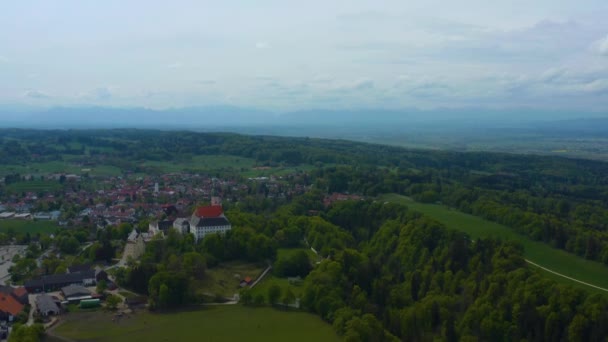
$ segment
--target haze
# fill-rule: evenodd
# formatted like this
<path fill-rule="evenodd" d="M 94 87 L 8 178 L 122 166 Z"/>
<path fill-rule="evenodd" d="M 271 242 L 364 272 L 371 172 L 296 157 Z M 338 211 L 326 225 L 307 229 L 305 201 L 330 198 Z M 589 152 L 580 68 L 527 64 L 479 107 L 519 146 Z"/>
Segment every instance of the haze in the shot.
<path fill-rule="evenodd" d="M 6 1 L 0 12 L 0 102 L 6 106 L 91 106 L 165 108 L 173 107 L 229 105 L 278 112 L 317 109 L 480 107 L 499 109 L 520 107 L 598 111 L 608 106 L 608 5 L 605 0 L 569 1 L 453 1 L 308 1 L 299 3 L 280 1 L 181 1 Z"/>

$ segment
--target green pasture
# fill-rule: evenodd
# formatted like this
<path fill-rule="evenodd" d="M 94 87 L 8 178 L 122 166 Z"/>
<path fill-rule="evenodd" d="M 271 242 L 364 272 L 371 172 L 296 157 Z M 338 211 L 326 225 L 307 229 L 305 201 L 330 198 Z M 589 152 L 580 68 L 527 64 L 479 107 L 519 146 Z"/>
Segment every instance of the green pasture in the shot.
<path fill-rule="evenodd" d="M 524 246 L 524 256 L 531 261 L 544 267 L 572 278 L 604 288 L 608 288 L 608 268 L 600 263 L 582 258 L 575 255 L 529 238 L 520 234 L 505 226 L 437 204 L 427 204 L 416 202 L 405 196 L 394 194 L 388 194 L 380 197 L 384 201 L 403 203 L 412 209 L 434 218 L 449 228 L 465 232 L 474 238 L 483 238 L 490 237 L 517 241 Z M 542 273 L 557 281 L 593 291 L 606 294 L 606 291 L 599 290 L 542 270 Z"/>
<path fill-rule="evenodd" d="M 32 234 L 39 233 L 53 233 L 60 228 L 55 221 L 38 221 L 24 220 L 9 219 L 5 220 L 0 220 L 0 232 L 6 232 L 12 229 L 16 233 L 28 233 Z"/>
<path fill-rule="evenodd" d="M 212 341 L 216 342 L 227 341 L 262 341 L 266 342 L 277 341 L 303 342 L 312 341 L 340 341 L 331 326 L 312 314 L 301 312 L 282 311 L 270 308 L 252 308 L 239 305 L 223 305 L 221 306 L 206 306 L 196 310 L 162 314 L 141 312 L 113 321 L 113 315 L 107 312 L 71 313 L 62 317 L 63 323 L 52 329 L 50 333 L 72 340 L 111 341 L 115 342 L 126 341 Z"/>

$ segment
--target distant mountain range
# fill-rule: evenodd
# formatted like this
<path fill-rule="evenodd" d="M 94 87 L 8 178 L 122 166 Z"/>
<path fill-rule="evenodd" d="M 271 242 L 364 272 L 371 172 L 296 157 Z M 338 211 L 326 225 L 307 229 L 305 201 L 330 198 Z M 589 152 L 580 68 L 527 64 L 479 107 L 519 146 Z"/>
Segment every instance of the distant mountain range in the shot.
<path fill-rule="evenodd" d="M 377 109 L 342 110 L 311 110 L 282 113 L 228 106 L 197 107 L 157 110 L 141 108 L 85 107 L 58 107 L 46 109 L 0 106 L 0 127 L 37 128 L 143 128 L 209 130 L 226 130 L 249 131 L 260 134 L 266 131 L 272 132 L 282 129 L 293 131 L 300 128 L 325 130 L 355 128 L 380 129 L 380 128 L 405 130 L 416 129 L 464 129 L 501 128 L 553 131 L 608 132 L 608 113 L 575 113 L 563 111 L 554 111 L 525 109 L 513 110 L 492 110 L 475 108 L 422 110 L 416 109 L 391 110 Z"/>

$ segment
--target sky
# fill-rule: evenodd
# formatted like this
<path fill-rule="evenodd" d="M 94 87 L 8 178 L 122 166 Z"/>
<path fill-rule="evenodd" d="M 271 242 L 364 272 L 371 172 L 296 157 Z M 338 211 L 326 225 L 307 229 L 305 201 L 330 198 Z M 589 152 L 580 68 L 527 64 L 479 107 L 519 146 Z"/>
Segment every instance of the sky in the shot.
<path fill-rule="evenodd" d="M 76 0 L 4 1 L 0 8 L 0 104 L 38 106 L 139 106 L 151 108 L 228 105 L 278 111 L 310 109 L 487 107 L 492 108 L 527 107 L 547 109 L 600 110 L 608 107 L 608 0 L 483 0 L 365 1 L 361 0 L 253 1 L 120 0 L 88 1 Z"/>

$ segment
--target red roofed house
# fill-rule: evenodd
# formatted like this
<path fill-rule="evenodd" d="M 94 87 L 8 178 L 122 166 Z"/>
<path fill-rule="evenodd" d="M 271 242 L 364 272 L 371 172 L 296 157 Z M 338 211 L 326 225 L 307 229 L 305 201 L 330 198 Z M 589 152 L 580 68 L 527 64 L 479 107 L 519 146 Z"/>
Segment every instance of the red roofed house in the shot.
<path fill-rule="evenodd" d="M 197 208 L 191 217 L 189 221 L 180 221 L 180 227 L 182 232 L 189 230 L 190 233 L 193 233 L 197 241 L 207 235 L 217 233 L 222 234 L 231 229 L 231 224 L 225 216 L 221 205 L 211 205 Z M 183 228 L 187 224 L 189 228 Z"/>
<path fill-rule="evenodd" d="M 13 321 L 14 317 L 18 316 L 24 309 L 24 305 L 20 303 L 13 296 L 0 292 L 0 321 Z"/>

